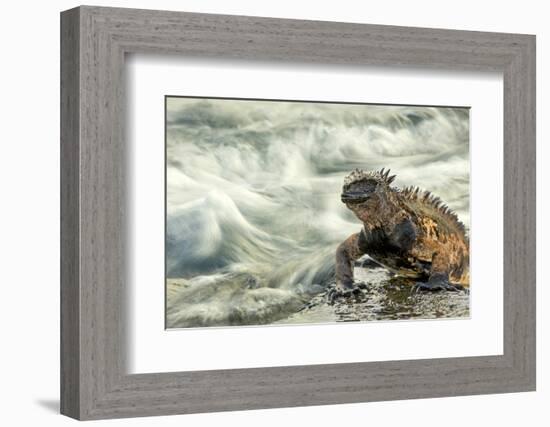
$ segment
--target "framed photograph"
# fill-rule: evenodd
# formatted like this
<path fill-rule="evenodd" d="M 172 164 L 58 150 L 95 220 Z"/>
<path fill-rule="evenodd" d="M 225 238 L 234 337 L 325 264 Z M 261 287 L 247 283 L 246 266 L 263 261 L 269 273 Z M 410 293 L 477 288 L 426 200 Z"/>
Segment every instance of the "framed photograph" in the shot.
<path fill-rule="evenodd" d="M 535 390 L 535 36 L 478 32 L 81 6 L 61 13 L 61 413 L 81 420 L 314 405 Z"/>

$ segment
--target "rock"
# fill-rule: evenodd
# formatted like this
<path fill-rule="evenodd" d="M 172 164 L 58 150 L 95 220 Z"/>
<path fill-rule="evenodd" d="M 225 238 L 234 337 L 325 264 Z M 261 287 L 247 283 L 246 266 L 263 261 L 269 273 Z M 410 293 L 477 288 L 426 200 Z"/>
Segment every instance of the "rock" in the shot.
<path fill-rule="evenodd" d="M 449 318 L 469 317 L 469 292 L 465 291 L 455 292 L 441 292 L 419 293 L 411 292 L 416 282 L 412 279 L 393 276 L 384 268 L 371 268 L 355 267 L 355 274 L 358 291 L 347 297 L 336 298 L 332 304 L 327 297 L 331 290 L 335 288 L 335 283 L 331 283 L 323 292 L 315 296 L 303 306 L 299 312 L 284 321 L 284 323 L 310 323 L 313 319 L 318 318 L 321 312 L 326 316 L 327 310 L 332 313 L 332 318 L 336 321 L 362 321 Z"/>

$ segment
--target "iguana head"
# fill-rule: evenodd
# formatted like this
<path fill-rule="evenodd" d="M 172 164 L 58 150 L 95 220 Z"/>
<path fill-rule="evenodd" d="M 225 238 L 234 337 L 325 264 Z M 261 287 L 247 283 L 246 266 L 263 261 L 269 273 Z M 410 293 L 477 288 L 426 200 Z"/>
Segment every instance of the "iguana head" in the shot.
<path fill-rule="evenodd" d="M 390 206 L 390 185 L 395 178 L 395 175 L 389 176 L 390 170 L 385 171 L 384 168 L 379 171 L 365 171 L 361 169 L 355 169 L 345 178 L 341 196 L 341 200 L 351 210 L 364 222 L 369 222 L 384 214 Z"/>

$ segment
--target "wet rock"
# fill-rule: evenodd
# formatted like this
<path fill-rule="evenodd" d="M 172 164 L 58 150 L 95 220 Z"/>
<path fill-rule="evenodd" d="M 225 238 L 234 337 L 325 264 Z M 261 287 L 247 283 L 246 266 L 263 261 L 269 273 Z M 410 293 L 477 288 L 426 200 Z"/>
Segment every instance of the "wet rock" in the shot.
<path fill-rule="evenodd" d="M 355 272 L 357 291 L 346 297 L 337 297 L 333 301 L 328 297 L 336 285 L 332 282 L 327 289 L 314 297 L 303 306 L 299 312 L 284 321 L 284 323 L 311 323 L 312 319 L 319 318 L 321 313 L 325 316 L 330 312 L 332 320 L 341 322 L 352 321 L 395 320 L 418 319 L 455 318 L 469 317 L 469 291 L 451 292 L 412 292 L 416 281 L 407 278 L 392 276 L 387 270 L 378 267 L 372 268 L 355 267 Z"/>

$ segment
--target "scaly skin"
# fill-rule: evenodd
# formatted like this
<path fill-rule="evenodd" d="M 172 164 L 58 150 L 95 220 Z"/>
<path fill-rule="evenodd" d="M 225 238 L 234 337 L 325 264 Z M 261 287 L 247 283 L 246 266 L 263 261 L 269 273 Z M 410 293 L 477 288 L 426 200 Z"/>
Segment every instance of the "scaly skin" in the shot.
<path fill-rule="evenodd" d="M 357 168 L 345 179 L 341 199 L 363 224 L 363 230 L 352 235 L 339 246 L 336 253 L 336 274 L 337 290 L 342 293 L 349 292 L 355 288 L 353 277 L 353 267 L 354 261 L 366 254 L 381 265 L 398 274 L 421 279 L 417 286 L 417 290 L 454 290 L 469 286 L 469 244 L 464 227 L 455 214 L 436 197 L 427 192 L 412 187 L 401 189 L 389 186 L 396 176 L 389 176 L 389 171 L 366 172 Z"/>

